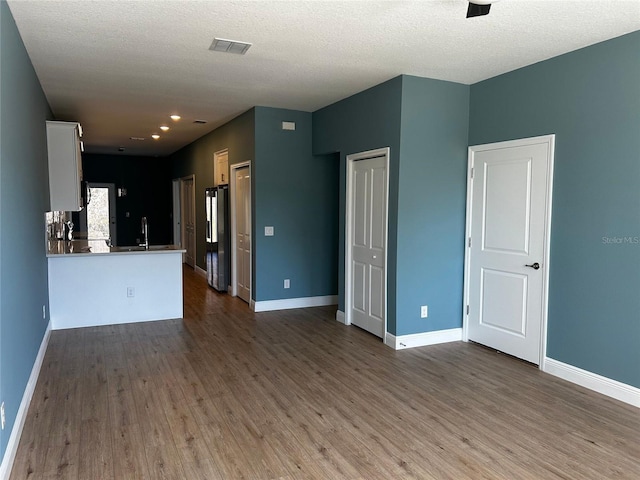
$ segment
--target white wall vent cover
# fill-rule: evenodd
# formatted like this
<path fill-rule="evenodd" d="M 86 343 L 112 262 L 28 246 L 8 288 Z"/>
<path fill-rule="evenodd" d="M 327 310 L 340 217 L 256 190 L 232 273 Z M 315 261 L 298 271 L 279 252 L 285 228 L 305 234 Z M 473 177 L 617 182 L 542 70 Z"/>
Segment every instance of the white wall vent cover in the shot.
<path fill-rule="evenodd" d="M 209 48 L 209 50 L 220 52 L 238 54 L 244 55 L 251 46 L 252 44 L 250 43 L 231 40 L 219 38 L 214 38 L 213 42 Z"/>

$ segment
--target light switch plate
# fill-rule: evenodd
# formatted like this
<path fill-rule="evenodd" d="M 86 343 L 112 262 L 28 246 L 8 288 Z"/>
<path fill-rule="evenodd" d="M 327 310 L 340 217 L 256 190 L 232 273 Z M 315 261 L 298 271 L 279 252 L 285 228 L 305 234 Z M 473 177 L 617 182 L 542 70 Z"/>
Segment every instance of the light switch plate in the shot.
<path fill-rule="evenodd" d="M 265 226 L 264 232 L 265 230 L 265 236 L 274 236 L 274 227 L 272 226 Z"/>

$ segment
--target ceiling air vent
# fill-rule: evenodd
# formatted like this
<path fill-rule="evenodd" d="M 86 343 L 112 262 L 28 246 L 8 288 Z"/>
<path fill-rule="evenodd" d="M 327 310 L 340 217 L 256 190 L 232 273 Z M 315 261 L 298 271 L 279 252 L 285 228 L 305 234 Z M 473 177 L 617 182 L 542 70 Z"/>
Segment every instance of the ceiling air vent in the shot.
<path fill-rule="evenodd" d="M 214 38 L 213 42 L 209 48 L 209 50 L 220 52 L 238 54 L 244 55 L 251 46 L 252 44 L 250 43 L 231 40 L 219 38 Z"/>
<path fill-rule="evenodd" d="M 205 124 L 208 122 L 204 120 L 194 120 L 193 123 L 196 124 Z"/>

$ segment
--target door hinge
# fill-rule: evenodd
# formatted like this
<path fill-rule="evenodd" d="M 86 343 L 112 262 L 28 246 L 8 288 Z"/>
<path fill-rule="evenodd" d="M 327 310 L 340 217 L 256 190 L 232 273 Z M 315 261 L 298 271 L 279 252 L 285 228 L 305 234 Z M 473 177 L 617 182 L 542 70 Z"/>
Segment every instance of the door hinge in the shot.
<path fill-rule="evenodd" d="M 468 247 L 471 248 L 472 244 L 472 242 L 471 237 L 468 237 Z"/>
<path fill-rule="evenodd" d="M 470 307 L 468 304 L 466 307 L 466 314 L 469 315 L 470 311 Z"/>
<path fill-rule="evenodd" d="M 470 178 L 473 179 L 474 177 L 474 168 L 471 168 L 470 174 Z"/>

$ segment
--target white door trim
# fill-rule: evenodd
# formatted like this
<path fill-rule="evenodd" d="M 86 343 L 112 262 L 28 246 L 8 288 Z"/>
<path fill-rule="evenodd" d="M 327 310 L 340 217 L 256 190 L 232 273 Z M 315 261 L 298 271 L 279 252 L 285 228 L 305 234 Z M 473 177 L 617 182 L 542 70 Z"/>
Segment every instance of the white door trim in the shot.
<path fill-rule="evenodd" d="M 472 205 L 473 182 L 473 172 L 475 153 L 487 150 L 493 150 L 499 148 L 511 148 L 546 143 L 548 149 L 549 167 L 546 185 L 546 200 L 545 223 L 543 254 L 543 283 L 542 294 L 543 298 L 542 317 L 540 336 L 540 369 L 545 370 L 547 338 L 548 296 L 550 261 L 550 244 L 553 182 L 555 142 L 555 134 L 473 146 L 468 147 L 468 162 L 466 215 L 464 277 L 463 320 L 462 341 L 468 341 L 468 325 L 469 317 L 467 309 L 470 296 L 470 257 L 469 240 L 471 236 Z"/>
<path fill-rule="evenodd" d="M 347 155 L 346 160 L 346 170 L 345 223 L 345 272 L 344 295 L 345 302 L 344 325 L 351 325 L 352 321 L 352 304 L 350 292 L 352 280 L 352 256 L 350 247 L 352 238 L 352 217 L 351 213 L 353 200 L 353 194 L 351 183 L 353 172 L 353 166 L 356 161 L 376 157 L 384 156 L 386 173 L 385 198 L 386 211 L 384 268 L 385 272 L 384 279 L 384 302 L 385 304 L 383 342 L 387 331 L 388 309 L 388 244 L 389 204 L 389 170 L 390 146 L 378 149 Z"/>
<path fill-rule="evenodd" d="M 230 206 L 231 252 L 231 287 L 230 291 L 232 296 L 237 296 L 237 246 L 236 203 L 235 197 L 236 191 L 236 170 L 246 167 L 249 167 L 250 183 L 250 193 L 251 191 L 251 161 L 242 162 L 230 165 L 230 174 L 229 188 Z M 252 267 L 250 264 L 250 281 L 249 285 L 250 295 L 252 299 L 252 282 L 253 274 Z M 250 249 L 252 262 L 253 264 L 253 244 L 255 241 L 252 230 L 251 235 L 251 245 Z M 251 219 L 253 219 L 253 211 L 251 211 Z"/>

